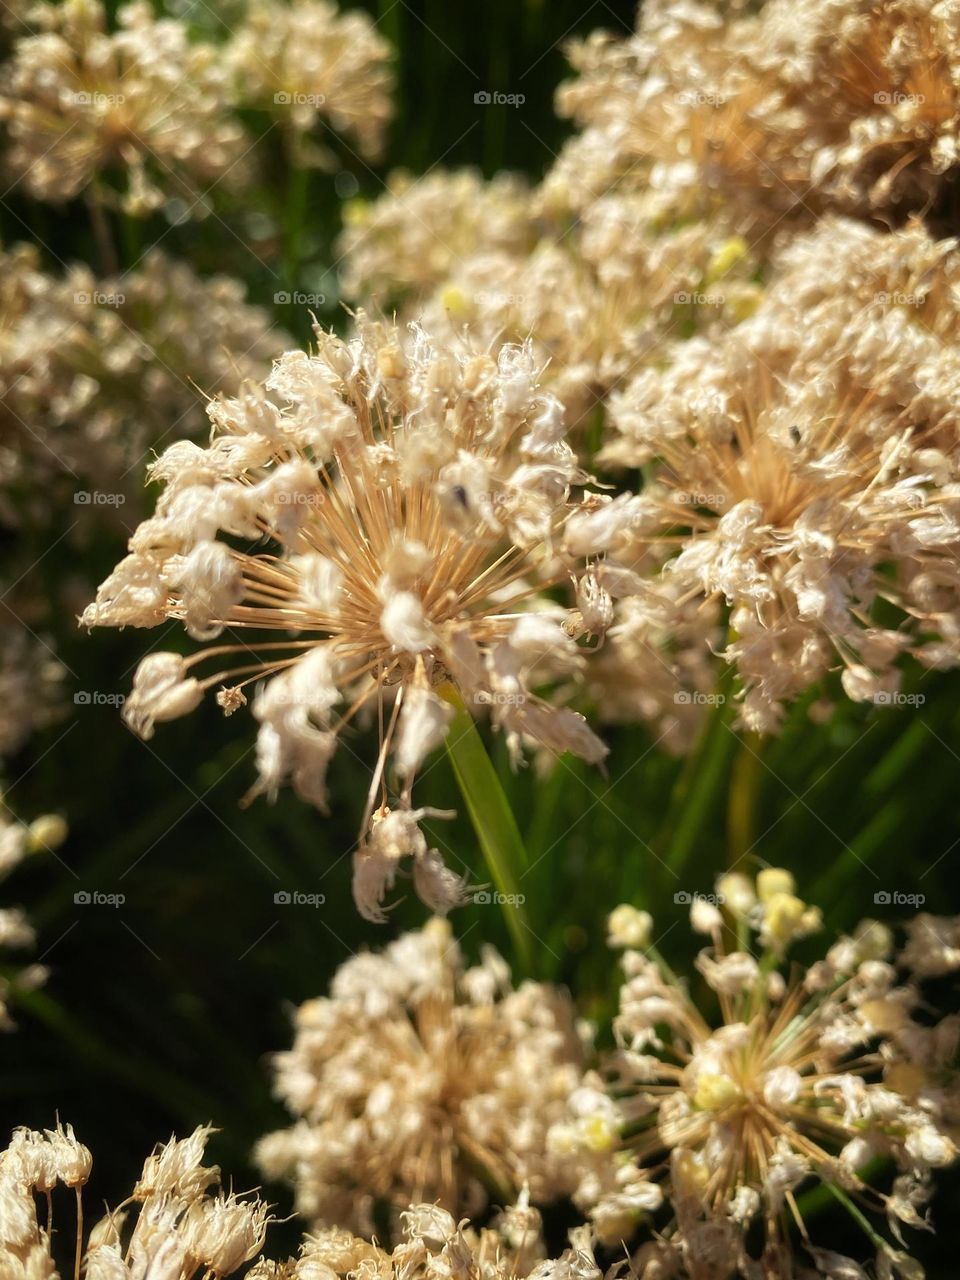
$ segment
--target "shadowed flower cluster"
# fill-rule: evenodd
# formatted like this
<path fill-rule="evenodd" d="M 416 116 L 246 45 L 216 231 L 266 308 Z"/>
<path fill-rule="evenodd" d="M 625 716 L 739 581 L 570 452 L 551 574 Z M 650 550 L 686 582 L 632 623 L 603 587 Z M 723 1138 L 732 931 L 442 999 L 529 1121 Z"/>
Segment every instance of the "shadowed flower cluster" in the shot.
<path fill-rule="evenodd" d="M 368 1235 L 385 1210 L 392 1218 L 412 1200 L 425 1199 L 456 1215 L 479 1216 L 489 1203 L 512 1204 L 523 1186 L 539 1204 L 560 1198 L 571 1189 L 568 1172 L 545 1144 L 548 1127 L 560 1119 L 581 1078 L 583 1048 L 571 1001 L 561 990 L 529 981 L 513 990 L 507 965 L 492 948 L 484 947 L 482 964 L 468 969 L 446 922 L 435 918 L 421 932 L 405 934 L 381 954 L 361 954 L 339 968 L 329 997 L 309 1001 L 297 1010 L 294 1048 L 275 1057 L 277 1092 L 299 1119 L 293 1127 L 263 1138 L 257 1152 L 266 1176 L 292 1180 L 298 1210 L 310 1223 L 347 1226 Z"/>

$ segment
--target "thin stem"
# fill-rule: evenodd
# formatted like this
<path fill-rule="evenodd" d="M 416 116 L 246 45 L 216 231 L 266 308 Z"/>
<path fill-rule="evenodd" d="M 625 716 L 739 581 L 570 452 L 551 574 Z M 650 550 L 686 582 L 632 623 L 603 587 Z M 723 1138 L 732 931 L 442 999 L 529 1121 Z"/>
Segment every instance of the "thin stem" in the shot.
<path fill-rule="evenodd" d="M 668 849 L 667 864 L 677 876 L 683 871 L 713 812 L 729 775 L 729 766 L 739 740 L 730 726 L 733 710 L 731 697 L 732 675 L 729 669 L 719 681 L 717 697 L 699 747 L 690 761 L 671 800 L 665 837 Z"/>
<path fill-rule="evenodd" d="M 465 707 L 459 693 L 451 683 L 444 683 L 436 691 L 455 711 L 445 741 L 446 749 L 492 879 L 522 968 L 527 975 L 533 971 L 532 932 L 527 923 L 523 898 L 517 877 L 528 865 L 526 852 L 515 820 L 497 774 L 472 717 Z"/>
<path fill-rule="evenodd" d="M 728 867 L 733 868 L 753 850 L 757 837 L 758 799 L 762 770 L 762 756 L 763 738 L 757 734 L 745 734 L 734 762 L 728 799 L 727 818 L 728 850 Z"/>

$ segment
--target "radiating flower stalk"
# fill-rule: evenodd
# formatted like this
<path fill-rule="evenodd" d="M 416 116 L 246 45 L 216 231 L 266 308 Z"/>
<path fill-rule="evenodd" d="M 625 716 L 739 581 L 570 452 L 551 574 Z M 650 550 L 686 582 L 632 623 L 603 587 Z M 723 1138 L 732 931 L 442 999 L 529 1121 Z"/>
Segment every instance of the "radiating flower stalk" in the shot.
<path fill-rule="evenodd" d="M 801 1189 L 815 1180 L 827 1186 L 847 1208 L 877 1250 L 878 1275 L 920 1276 L 923 1270 L 905 1253 L 903 1226 L 929 1227 L 923 1210 L 931 1196 L 933 1172 L 955 1162 L 960 1085 L 957 1074 L 958 1024 L 954 1016 L 933 1024 L 914 975 L 955 970 L 954 924 L 946 921 L 912 921 L 907 946 L 896 957 L 889 928 L 867 919 L 801 975 L 780 972 L 789 946 L 820 928 L 820 912 L 799 899 L 789 872 L 768 868 L 752 881 L 739 872 L 721 876 L 714 896 L 694 899 L 690 923 L 711 942 L 697 957 L 697 971 L 716 999 L 718 1021 L 668 967 L 653 945 L 651 917 L 625 905 L 610 916 L 611 942 L 625 949 L 625 980 L 615 1025 L 618 1051 L 572 1101 L 572 1119 L 552 1132 L 553 1146 L 581 1152 L 585 1163 L 576 1199 L 589 1213 L 601 1238 L 616 1241 L 663 1207 L 670 1214 L 656 1241 L 643 1245 L 635 1260 L 640 1276 L 670 1274 L 669 1265 L 691 1275 L 793 1275 L 794 1237 L 812 1259 L 818 1274 L 862 1276 L 857 1265 L 813 1244 L 801 1210 Z M 896 1169 L 886 1186 L 875 1185 L 876 1163 Z M 881 1234 L 871 1215 L 885 1215 L 890 1235 Z"/>

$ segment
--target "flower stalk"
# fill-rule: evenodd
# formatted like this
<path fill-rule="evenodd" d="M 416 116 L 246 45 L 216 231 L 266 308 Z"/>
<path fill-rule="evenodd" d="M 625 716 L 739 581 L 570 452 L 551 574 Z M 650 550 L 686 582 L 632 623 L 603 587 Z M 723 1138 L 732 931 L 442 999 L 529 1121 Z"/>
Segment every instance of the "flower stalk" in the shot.
<path fill-rule="evenodd" d="M 519 880 L 526 868 L 528 861 L 521 835 L 497 774 L 472 717 L 455 687 L 448 682 L 439 687 L 438 692 L 454 713 L 444 744 L 491 877 L 498 893 L 506 924 L 517 950 L 518 959 L 525 976 L 533 971 L 532 933 L 527 922 Z"/>

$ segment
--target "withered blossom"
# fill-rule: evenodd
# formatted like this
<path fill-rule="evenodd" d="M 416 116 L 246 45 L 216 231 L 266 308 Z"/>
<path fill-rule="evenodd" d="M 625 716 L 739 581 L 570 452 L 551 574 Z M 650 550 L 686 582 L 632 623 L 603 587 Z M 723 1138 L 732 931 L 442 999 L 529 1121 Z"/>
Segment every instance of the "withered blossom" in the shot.
<path fill-rule="evenodd" d="M 166 486 L 154 515 L 133 533 L 129 555 L 103 583 L 82 624 L 151 627 L 175 617 L 203 647 L 190 657 L 153 652 L 141 662 L 123 718 L 146 738 L 156 723 L 190 712 L 211 688 L 228 716 L 248 701 L 245 690 L 263 681 L 256 695 L 258 793 L 273 794 L 285 782 L 322 811 L 327 806 L 326 771 L 344 728 L 364 716 L 376 718 L 380 747 L 362 820 L 354 883 L 358 906 L 371 919 L 383 919 L 381 904 L 403 858 L 412 858 L 416 891 L 435 910 L 460 902 L 466 887 L 426 843 L 412 799 L 413 781 L 426 755 L 442 742 L 452 720 L 451 700 L 490 714 L 516 759 L 525 741 L 599 762 L 606 750 L 578 713 L 545 701 L 536 687 L 582 667 L 581 649 L 566 628 L 570 611 L 543 598 L 544 587 L 569 581 L 570 563 L 561 556 L 562 531 L 587 480 L 566 441 L 561 405 L 537 386 L 538 371 L 529 348 L 508 345 L 490 354 L 463 344 L 440 346 L 415 327 L 410 333 L 359 316 L 355 336 L 346 341 L 317 330 L 318 352 L 283 355 L 266 385 L 210 405 L 214 439 L 207 450 L 185 441 L 168 448 L 150 470 Z M 201 663 L 213 664 L 211 675 L 196 674 Z"/>
<path fill-rule="evenodd" d="M 435 918 L 421 931 L 404 935 L 380 954 L 363 954 L 346 962 L 335 975 L 330 996 L 309 1001 L 297 1009 L 295 1044 L 275 1058 L 276 1091 L 298 1119 L 292 1127 L 266 1136 L 258 1145 L 258 1160 L 267 1177 L 291 1180 L 299 1213 L 314 1225 L 344 1226 L 368 1235 L 384 1211 L 393 1221 L 411 1200 L 425 1200 L 456 1216 L 477 1216 L 490 1204 L 511 1204 L 525 1186 L 533 1202 L 546 1203 L 562 1196 L 572 1187 L 564 1161 L 553 1157 L 545 1144 L 548 1127 L 564 1115 L 567 1101 L 580 1082 L 584 1049 L 571 1001 L 561 989 L 528 981 L 513 989 L 507 964 L 487 946 L 480 965 L 468 969 L 446 922 Z"/>
<path fill-rule="evenodd" d="M 886 1216 L 889 1236 L 870 1226 L 879 1275 L 921 1275 L 903 1248 L 903 1227 L 930 1227 L 924 1208 L 932 1194 L 932 1172 L 953 1163 L 960 1093 L 954 1063 L 960 1029 L 955 1016 L 933 1023 L 923 994 L 910 975 L 907 951 L 897 958 L 892 932 L 871 919 L 830 947 L 825 958 L 793 976 L 782 971 L 789 946 L 820 928 L 820 912 L 799 899 L 791 874 L 771 867 L 752 880 L 739 872 L 720 877 L 715 895 L 693 899 L 690 925 L 710 940 L 695 966 L 714 997 L 703 1001 L 670 970 L 649 939 L 649 928 L 639 931 L 639 949 L 624 952 L 625 981 L 615 1024 L 617 1049 L 597 1075 L 572 1096 L 569 1117 L 550 1133 L 553 1149 L 580 1155 L 582 1176 L 576 1199 L 588 1211 L 601 1240 L 626 1240 L 663 1208 L 670 1215 L 659 1240 L 642 1246 L 634 1261 L 640 1276 L 793 1276 L 806 1254 L 817 1276 L 861 1275 L 833 1270 L 837 1256 L 812 1244 L 798 1199 L 801 1189 L 819 1181 L 844 1196 L 862 1222 Z M 622 907 L 610 930 L 616 942 L 631 944 L 631 923 Z M 890 1161 L 895 1171 L 879 1182 L 869 1168 L 874 1160 Z"/>

